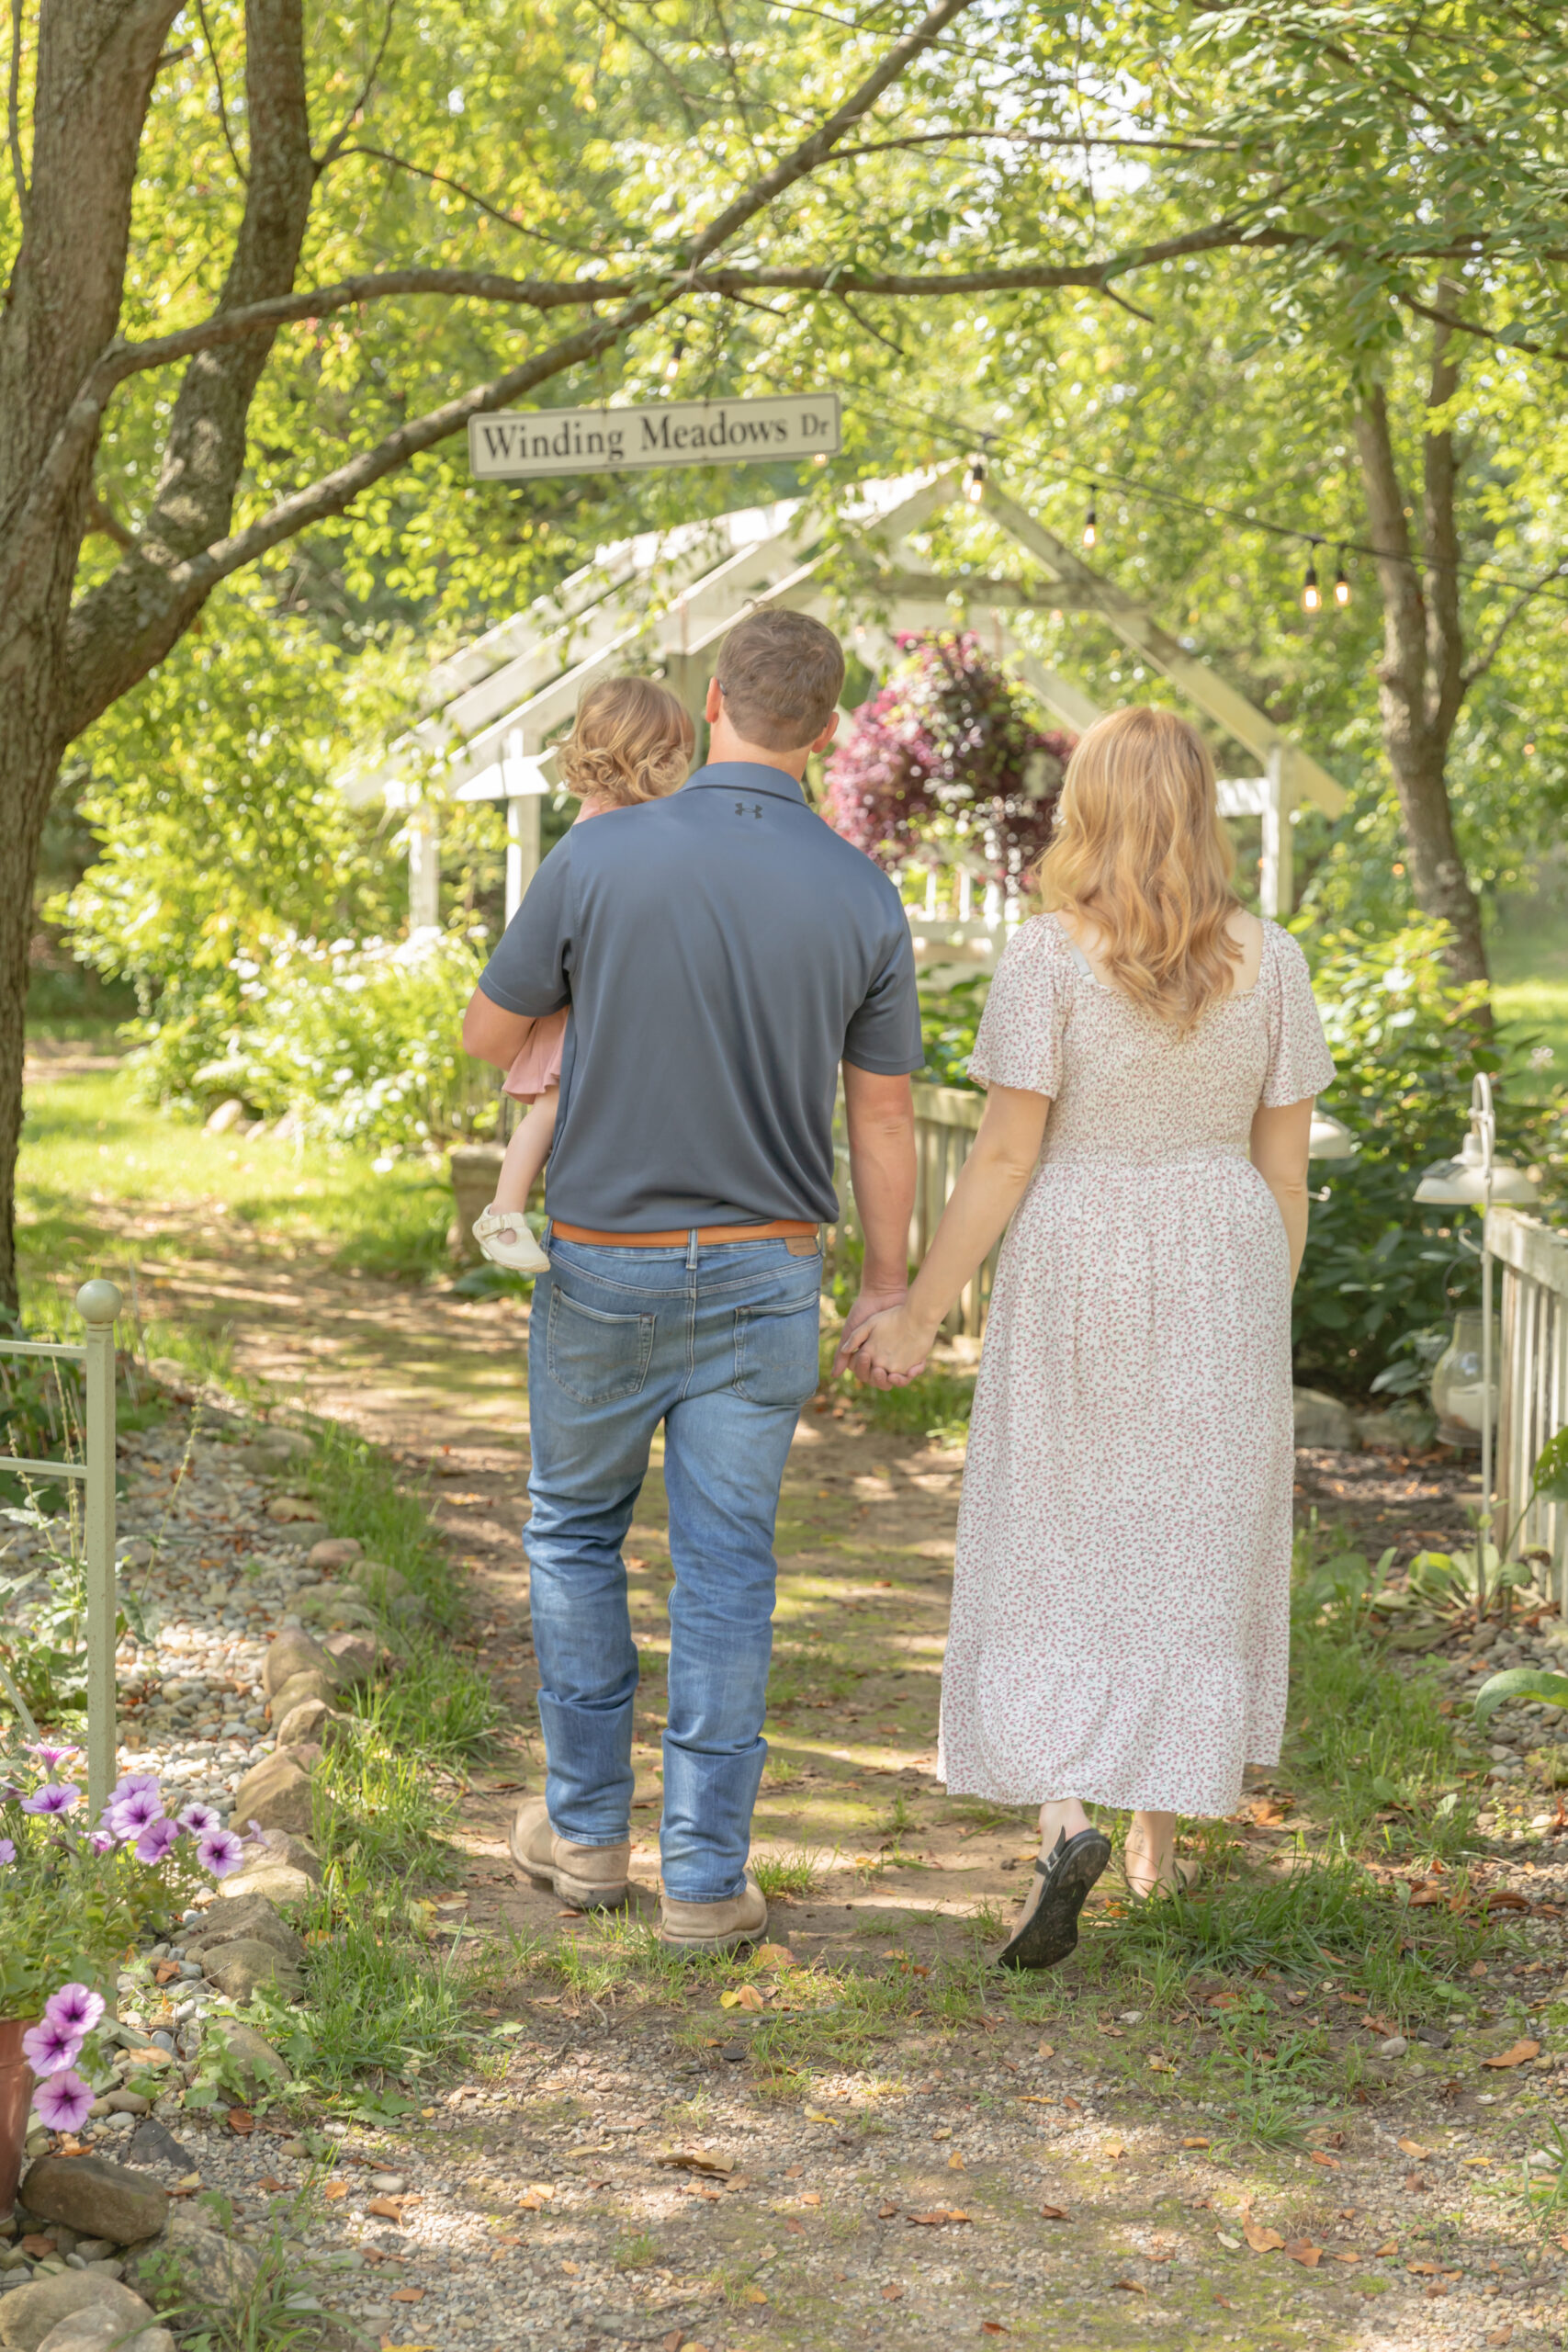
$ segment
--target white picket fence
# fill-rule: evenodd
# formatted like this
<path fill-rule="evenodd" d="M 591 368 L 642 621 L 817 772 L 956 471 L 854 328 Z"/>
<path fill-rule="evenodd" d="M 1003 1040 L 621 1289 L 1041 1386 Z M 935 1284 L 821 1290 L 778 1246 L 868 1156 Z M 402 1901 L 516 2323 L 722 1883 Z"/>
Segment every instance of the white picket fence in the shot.
<path fill-rule="evenodd" d="M 1523 1506 L 1529 1488 L 1531 1469 L 1544 1444 L 1568 1422 L 1568 1233 L 1516 1210 L 1494 1209 L 1486 1218 L 1485 1242 L 1497 1262 L 1501 1282 L 1501 1357 L 1496 1478 L 1500 1501 L 1497 1522 L 1506 1527 Z M 1568 1602 L 1568 1505 L 1539 1500 L 1531 1507 L 1515 1540 L 1515 1550 L 1539 1545 L 1551 1553 L 1554 1591 L 1560 1602 Z"/>
<path fill-rule="evenodd" d="M 923 1261 L 959 1172 L 973 1145 L 986 1102 L 982 1092 L 917 1082 L 913 1088 L 916 1124 L 917 1192 L 909 1235 L 910 1264 Z M 983 1332 L 1000 1244 L 965 1289 L 943 1327 L 949 1337 L 979 1337 Z M 851 1185 L 840 1100 L 836 1128 L 838 1153 L 837 1182 L 844 1213 L 829 1244 L 829 1261 L 840 1262 L 845 1242 L 860 1238 Z"/>
<path fill-rule="evenodd" d="M 89 1812 L 96 1822 L 117 1776 L 117 1726 L 115 1656 L 118 1601 L 115 1559 L 115 1321 L 122 1303 L 118 1288 L 107 1280 L 93 1280 L 79 1288 L 75 1302 L 85 1332 L 83 1345 L 0 1340 L 0 1354 L 75 1363 L 83 1367 L 85 1396 L 81 1457 L 59 1461 L 0 1455 L 0 1470 L 51 1484 L 62 1479 L 79 1482 L 84 1492 L 79 1531 L 85 1573 L 85 1642 L 87 1674 L 87 1768 Z M 30 1737 L 39 1736 L 19 1692 L 11 1685 L 7 1693 Z"/>

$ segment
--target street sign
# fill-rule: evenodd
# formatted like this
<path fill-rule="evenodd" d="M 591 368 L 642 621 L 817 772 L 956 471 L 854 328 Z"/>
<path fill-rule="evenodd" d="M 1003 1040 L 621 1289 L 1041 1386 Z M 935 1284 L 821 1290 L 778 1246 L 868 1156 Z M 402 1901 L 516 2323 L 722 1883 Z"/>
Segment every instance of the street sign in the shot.
<path fill-rule="evenodd" d="M 838 394 L 833 392 L 713 401 L 660 402 L 645 406 L 499 413 L 469 418 L 468 443 L 471 470 L 477 479 L 508 481 L 562 475 L 801 458 L 837 453 L 841 447 Z"/>

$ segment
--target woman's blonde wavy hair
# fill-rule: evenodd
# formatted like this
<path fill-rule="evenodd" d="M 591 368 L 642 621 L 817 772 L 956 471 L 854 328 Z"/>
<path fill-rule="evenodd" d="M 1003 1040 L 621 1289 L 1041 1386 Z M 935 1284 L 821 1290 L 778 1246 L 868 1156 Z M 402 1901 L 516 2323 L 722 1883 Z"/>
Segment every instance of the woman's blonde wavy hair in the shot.
<path fill-rule="evenodd" d="M 581 797 L 593 797 L 620 805 L 634 805 L 670 795 L 686 780 L 696 737 L 690 716 L 671 690 L 652 680 L 626 677 L 596 683 L 581 696 L 572 731 L 561 748 L 559 765 L 570 790 Z"/>
<path fill-rule="evenodd" d="M 1045 909 L 1078 911 L 1100 930 L 1098 958 L 1108 978 L 1131 1000 L 1186 1034 L 1213 1004 L 1229 994 L 1242 950 L 1228 935 L 1229 921 L 1240 905 L 1232 884 L 1235 852 L 1218 814 L 1214 770 L 1207 748 L 1192 726 L 1165 709 L 1131 707 L 1101 718 L 1081 737 L 1068 762 L 1052 840 L 1034 872 Z"/>

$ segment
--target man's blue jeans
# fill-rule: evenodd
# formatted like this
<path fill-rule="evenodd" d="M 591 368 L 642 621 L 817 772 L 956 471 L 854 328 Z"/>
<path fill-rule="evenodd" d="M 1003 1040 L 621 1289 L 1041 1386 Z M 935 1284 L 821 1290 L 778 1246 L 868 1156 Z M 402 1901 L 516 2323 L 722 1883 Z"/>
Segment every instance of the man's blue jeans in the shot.
<path fill-rule="evenodd" d="M 550 1821 L 559 1836 L 585 1846 L 613 1845 L 629 1836 L 634 1704 L 638 1678 L 621 1550 L 661 1420 L 672 1566 L 668 1721 L 663 1741 L 662 1882 L 670 1897 L 691 1903 L 722 1902 L 741 1891 L 766 1745 L 761 1737 L 774 1602 L 773 1529 L 784 1468 L 801 1407 L 818 1384 L 820 1252 L 794 1254 L 784 1239 L 698 1247 L 694 1235 L 686 1248 L 610 1248 L 548 1239 L 552 1272 L 536 1282 L 530 1321 L 531 1518 L 525 1532 Z"/>

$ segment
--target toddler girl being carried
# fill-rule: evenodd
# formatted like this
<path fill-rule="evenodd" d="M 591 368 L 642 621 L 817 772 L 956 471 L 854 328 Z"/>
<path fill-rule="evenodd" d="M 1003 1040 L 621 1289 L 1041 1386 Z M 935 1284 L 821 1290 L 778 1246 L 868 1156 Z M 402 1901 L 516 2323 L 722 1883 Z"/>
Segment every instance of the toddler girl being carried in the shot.
<path fill-rule="evenodd" d="M 653 681 L 626 677 L 595 684 L 581 697 L 572 732 L 561 750 L 560 766 L 570 787 L 581 797 L 578 824 L 613 809 L 625 809 L 671 794 L 687 778 L 694 741 L 693 722 L 672 692 Z M 554 1134 L 568 1010 L 534 1019 L 503 1081 L 504 1093 L 531 1106 L 508 1142 L 493 1202 L 475 1221 L 472 1234 L 486 1259 L 517 1272 L 547 1272 L 550 1261 L 532 1233 L 524 1214 L 526 1201 L 547 1161 Z"/>

